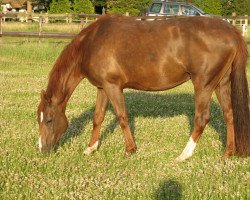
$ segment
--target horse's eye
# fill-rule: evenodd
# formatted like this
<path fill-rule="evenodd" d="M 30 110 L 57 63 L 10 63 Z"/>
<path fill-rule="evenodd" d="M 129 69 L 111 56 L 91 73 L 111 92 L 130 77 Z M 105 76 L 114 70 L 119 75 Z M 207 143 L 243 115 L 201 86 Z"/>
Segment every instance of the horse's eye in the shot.
<path fill-rule="evenodd" d="M 49 125 L 52 123 L 52 119 L 48 120 L 47 119 L 46 124 Z"/>

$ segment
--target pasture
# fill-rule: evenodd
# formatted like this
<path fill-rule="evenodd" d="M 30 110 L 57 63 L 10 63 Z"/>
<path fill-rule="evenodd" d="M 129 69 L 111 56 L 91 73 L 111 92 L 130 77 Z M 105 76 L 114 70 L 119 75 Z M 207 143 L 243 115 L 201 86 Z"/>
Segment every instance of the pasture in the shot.
<path fill-rule="evenodd" d="M 140 92 L 132 90 L 126 90 L 125 96 L 131 129 L 134 133 L 137 146 L 137 153 L 124 158 L 124 141 L 122 132 L 110 105 L 102 127 L 102 144 L 97 152 L 90 156 L 83 155 L 88 143 L 92 129 L 92 116 L 95 104 L 96 90 L 87 80 L 82 81 L 73 94 L 68 104 L 66 113 L 69 120 L 69 127 L 61 140 L 57 150 L 49 155 L 41 155 L 38 150 L 38 129 L 36 112 L 40 97 L 40 91 L 46 87 L 48 74 L 55 60 L 69 40 L 45 39 L 40 42 L 36 39 L 12 38 L 2 37 L 0 41 L 0 170 L 0 199 L 120 199 L 177 199 L 250 199 L 250 158 L 240 158 L 234 157 L 225 161 L 221 159 L 225 146 L 225 126 L 221 110 L 214 95 L 211 105 L 211 120 L 205 130 L 199 142 L 192 158 L 182 163 L 177 163 L 173 160 L 180 154 L 188 141 L 190 132 L 193 127 L 194 105 L 192 84 L 188 82 L 176 88 L 162 92 Z M 250 86 L 250 62 L 248 66 L 248 81 Z"/>

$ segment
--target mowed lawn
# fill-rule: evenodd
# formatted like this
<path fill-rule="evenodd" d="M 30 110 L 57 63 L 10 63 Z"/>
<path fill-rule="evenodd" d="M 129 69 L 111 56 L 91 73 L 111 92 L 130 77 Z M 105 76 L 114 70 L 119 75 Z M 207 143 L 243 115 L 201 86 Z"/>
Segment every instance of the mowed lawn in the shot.
<path fill-rule="evenodd" d="M 73 94 L 68 104 L 66 113 L 69 120 L 69 128 L 61 140 L 57 151 L 49 155 L 41 155 L 38 150 L 38 129 L 36 112 L 40 97 L 40 91 L 46 88 L 48 74 L 57 57 L 69 40 L 48 39 L 44 40 L 2 37 L 0 41 L 0 199 L 125 199 L 216 199 L 250 199 L 250 158 L 241 158 L 233 157 L 224 162 L 221 158 L 225 148 L 225 126 L 221 111 L 214 95 L 211 107 L 211 119 L 203 134 L 192 158 L 182 163 L 177 163 L 173 160 L 181 153 L 187 142 L 193 125 L 194 107 L 192 82 L 186 83 L 174 89 L 162 92 L 142 92 L 131 90 L 124 90 L 131 128 L 135 134 L 138 149 L 137 153 L 129 157 L 124 157 L 124 141 L 122 132 L 113 113 L 112 106 L 108 110 L 102 128 L 102 144 L 97 152 L 90 156 L 83 154 L 90 138 L 92 127 L 92 116 L 95 104 L 96 90 L 87 80 L 83 80 Z M 250 64 L 248 64 L 248 81 L 250 86 Z"/>

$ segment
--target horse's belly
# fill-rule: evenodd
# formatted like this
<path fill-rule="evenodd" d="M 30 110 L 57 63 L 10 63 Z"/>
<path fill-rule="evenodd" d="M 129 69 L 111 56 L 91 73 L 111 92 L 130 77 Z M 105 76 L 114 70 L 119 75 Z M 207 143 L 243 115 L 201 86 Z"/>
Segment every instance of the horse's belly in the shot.
<path fill-rule="evenodd" d="M 190 80 L 190 76 L 188 73 L 184 73 L 182 74 L 174 74 L 167 76 L 163 76 L 145 77 L 141 77 L 135 80 L 131 80 L 127 82 L 124 86 L 124 88 L 130 88 L 140 90 L 153 91 L 157 91 L 166 90 L 177 86 L 189 80 Z"/>

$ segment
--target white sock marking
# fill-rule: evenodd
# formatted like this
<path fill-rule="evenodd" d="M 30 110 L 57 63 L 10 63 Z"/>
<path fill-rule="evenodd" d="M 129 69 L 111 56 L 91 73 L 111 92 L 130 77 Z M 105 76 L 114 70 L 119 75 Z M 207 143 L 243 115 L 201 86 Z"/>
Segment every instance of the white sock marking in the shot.
<path fill-rule="evenodd" d="M 42 124 L 43 120 L 43 112 L 41 112 L 40 115 L 40 121 Z"/>
<path fill-rule="evenodd" d="M 99 143 L 99 141 L 96 141 L 94 145 L 90 147 L 87 147 L 87 148 L 84 152 L 85 155 L 90 155 L 93 151 L 97 150 Z"/>
<path fill-rule="evenodd" d="M 175 160 L 179 161 L 183 161 L 192 156 L 193 153 L 195 149 L 197 142 L 196 144 L 192 138 L 191 136 L 186 146 L 180 156 L 176 158 L 178 159 Z"/>
<path fill-rule="evenodd" d="M 38 145 L 39 143 L 39 149 L 41 153 L 42 148 L 41 135 L 39 138 Z"/>

